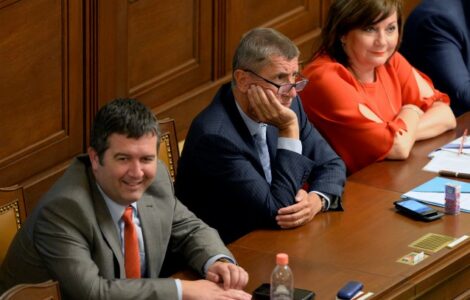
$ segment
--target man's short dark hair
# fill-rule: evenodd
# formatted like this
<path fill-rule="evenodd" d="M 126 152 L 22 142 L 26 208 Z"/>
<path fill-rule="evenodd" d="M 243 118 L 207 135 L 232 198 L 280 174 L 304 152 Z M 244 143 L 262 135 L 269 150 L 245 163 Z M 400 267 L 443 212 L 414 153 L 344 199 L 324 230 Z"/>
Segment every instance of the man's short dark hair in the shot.
<path fill-rule="evenodd" d="M 149 133 L 157 136 L 157 142 L 159 139 L 160 133 L 157 119 L 153 112 L 143 104 L 134 99 L 116 99 L 103 106 L 98 112 L 95 117 L 91 131 L 91 135 L 90 146 L 97 152 L 101 164 L 105 152 L 109 147 L 108 137 L 114 133 L 124 135 L 129 138 L 133 138 L 137 139 Z"/>

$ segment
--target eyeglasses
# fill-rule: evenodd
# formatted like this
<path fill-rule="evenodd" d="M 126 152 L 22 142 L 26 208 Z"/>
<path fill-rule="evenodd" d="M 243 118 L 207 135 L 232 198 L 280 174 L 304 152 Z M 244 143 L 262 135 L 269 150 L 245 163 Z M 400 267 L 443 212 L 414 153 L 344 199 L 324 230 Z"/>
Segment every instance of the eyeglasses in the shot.
<path fill-rule="evenodd" d="M 279 90 L 276 92 L 280 95 L 285 95 L 289 93 L 292 88 L 294 88 L 296 92 L 300 92 L 301 91 L 305 88 L 309 81 L 305 78 L 303 76 L 299 75 L 300 79 L 294 83 L 278 84 L 271 81 L 267 79 L 248 69 L 244 69 L 243 71 L 248 72 L 254 75 L 268 83 L 274 86 Z"/>

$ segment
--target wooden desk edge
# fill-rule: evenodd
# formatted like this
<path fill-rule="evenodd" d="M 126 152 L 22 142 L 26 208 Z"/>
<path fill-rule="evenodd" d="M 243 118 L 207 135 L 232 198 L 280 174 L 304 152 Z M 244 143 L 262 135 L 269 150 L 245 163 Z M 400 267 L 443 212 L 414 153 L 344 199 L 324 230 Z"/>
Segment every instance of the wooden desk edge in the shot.
<path fill-rule="evenodd" d="M 461 295 L 470 290 L 470 241 L 466 242 L 455 249 L 418 272 L 409 277 L 405 277 L 403 280 L 388 288 L 375 294 L 373 299 L 409 299 L 410 297 L 414 299 L 427 299 L 431 294 L 435 299 L 438 293 L 448 296 L 451 295 L 452 299 Z M 452 280 L 452 286 L 445 285 Z"/>

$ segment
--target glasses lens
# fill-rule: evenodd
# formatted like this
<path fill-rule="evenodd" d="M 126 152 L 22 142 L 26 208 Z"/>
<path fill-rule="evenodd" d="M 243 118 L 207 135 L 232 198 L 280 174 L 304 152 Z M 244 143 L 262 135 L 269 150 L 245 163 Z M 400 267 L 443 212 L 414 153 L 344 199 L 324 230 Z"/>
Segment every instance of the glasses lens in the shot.
<path fill-rule="evenodd" d="M 295 84 L 284 84 L 279 87 L 278 93 L 281 95 L 285 95 L 289 93 L 292 88 Z"/>
<path fill-rule="evenodd" d="M 308 82 L 309 81 L 305 79 L 297 82 L 295 88 L 297 93 L 298 92 L 299 92 L 303 90 L 306 86 Z"/>
<path fill-rule="evenodd" d="M 279 89 L 278 93 L 282 95 L 284 95 L 288 94 L 293 87 L 295 88 L 296 92 L 299 92 L 303 90 L 307 84 L 308 82 L 308 80 L 304 79 L 299 81 L 294 84 L 285 84 L 279 87 Z"/>

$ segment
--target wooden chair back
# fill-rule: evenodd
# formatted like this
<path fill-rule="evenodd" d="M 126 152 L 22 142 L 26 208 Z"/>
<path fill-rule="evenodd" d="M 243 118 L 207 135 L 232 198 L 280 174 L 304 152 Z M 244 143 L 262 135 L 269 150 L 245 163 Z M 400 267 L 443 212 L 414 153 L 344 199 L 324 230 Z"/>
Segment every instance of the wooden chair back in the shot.
<path fill-rule="evenodd" d="M 59 285 L 57 281 L 50 280 L 45 282 L 39 283 L 35 283 L 19 284 L 13 287 L 8 290 L 1 296 L 0 295 L 0 300 L 61 300 Z"/>
<path fill-rule="evenodd" d="M 0 239 L 0 264 L 2 263 L 8 250 L 10 244 L 17 231 L 19 230 L 26 217 L 25 204 L 24 199 L 23 188 L 19 186 L 12 186 L 14 187 L 0 188 L 0 226 L 1 230 Z"/>
<path fill-rule="evenodd" d="M 166 165 L 173 180 L 175 180 L 178 165 L 178 161 L 180 156 L 177 137 L 176 132 L 175 120 L 170 118 L 166 118 L 159 121 L 160 130 L 161 132 L 159 149 L 157 149 L 159 159 L 163 161 Z"/>

